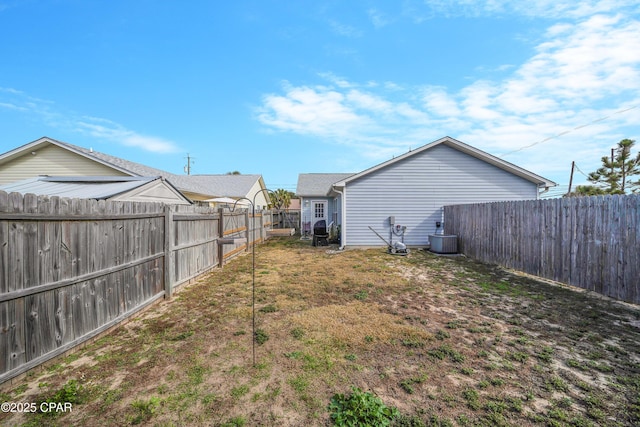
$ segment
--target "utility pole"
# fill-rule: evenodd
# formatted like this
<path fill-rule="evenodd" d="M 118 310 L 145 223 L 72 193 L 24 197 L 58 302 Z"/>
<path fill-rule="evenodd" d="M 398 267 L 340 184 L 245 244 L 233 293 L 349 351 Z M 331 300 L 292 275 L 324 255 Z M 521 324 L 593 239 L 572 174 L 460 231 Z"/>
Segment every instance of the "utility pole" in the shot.
<path fill-rule="evenodd" d="M 574 174 L 575 165 L 575 161 L 572 161 L 572 164 L 570 177 L 569 186 L 567 194 L 568 197 L 571 193 L 573 176 Z"/>
<path fill-rule="evenodd" d="M 187 162 L 186 166 L 184 166 L 184 171 L 188 174 L 186 175 L 190 175 L 191 171 L 191 165 L 195 162 L 192 157 L 191 158 L 188 152 L 187 154 L 187 158 L 186 156 Z"/>

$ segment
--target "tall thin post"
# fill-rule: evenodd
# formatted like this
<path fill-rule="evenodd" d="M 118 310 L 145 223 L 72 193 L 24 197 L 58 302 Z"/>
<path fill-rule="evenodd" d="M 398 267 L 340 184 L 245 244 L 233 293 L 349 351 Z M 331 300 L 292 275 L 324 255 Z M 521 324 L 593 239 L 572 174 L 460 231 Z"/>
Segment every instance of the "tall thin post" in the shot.
<path fill-rule="evenodd" d="M 224 208 L 220 207 L 218 210 L 219 217 L 218 230 L 218 238 L 222 239 L 224 236 L 225 225 L 224 222 L 225 218 L 224 215 Z M 220 244 L 218 246 L 218 264 L 221 269 L 224 265 L 224 245 Z"/>
<path fill-rule="evenodd" d="M 575 165 L 575 161 L 572 161 L 572 164 L 570 177 L 569 186 L 568 190 L 567 195 L 570 195 L 571 193 L 573 176 L 574 174 Z"/>
<path fill-rule="evenodd" d="M 170 205 L 164 205 L 164 212 L 165 216 L 164 221 L 164 282 L 165 299 L 171 299 L 173 292 L 173 273 L 174 269 L 172 257 L 172 252 L 173 230 L 174 230 L 173 223 L 173 213 Z"/>
<path fill-rule="evenodd" d="M 256 364 L 256 354 L 255 343 L 256 339 L 255 316 L 255 256 L 256 250 L 255 227 L 255 195 L 254 197 L 254 201 L 252 204 L 252 219 L 251 217 L 252 243 L 252 340 L 253 362 L 254 368 Z"/>
<path fill-rule="evenodd" d="M 256 349 L 255 345 L 256 341 L 256 326 L 255 303 L 255 286 L 256 250 L 255 225 L 255 204 L 257 195 L 262 192 L 273 193 L 273 191 L 268 189 L 261 189 L 254 195 L 253 200 L 243 197 L 237 200 L 234 204 L 232 211 L 235 211 L 235 208 L 239 200 L 247 200 L 251 205 L 251 217 L 250 219 L 247 211 L 247 236 L 248 238 L 250 228 L 252 239 L 251 245 L 252 251 L 252 341 L 253 365 L 255 368 L 256 362 Z M 249 247 L 249 243 L 247 243 L 247 247 Z"/>

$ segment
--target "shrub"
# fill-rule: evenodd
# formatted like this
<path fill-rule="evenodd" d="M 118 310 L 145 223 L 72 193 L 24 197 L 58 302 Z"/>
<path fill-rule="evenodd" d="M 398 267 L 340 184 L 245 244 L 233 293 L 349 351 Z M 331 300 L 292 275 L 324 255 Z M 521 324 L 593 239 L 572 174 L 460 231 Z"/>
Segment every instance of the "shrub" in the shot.
<path fill-rule="evenodd" d="M 368 392 L 364 392 L 356 387 L 352 387 L 352 393 L 347 396 L 343 394 L 335 394 L 328 405 L 328 409 L 335 426 L 389 426 L 393 419 L 399 415 L 398 410 L 393 407 L 388 407 L 383 403 L 381 399 Z"/>

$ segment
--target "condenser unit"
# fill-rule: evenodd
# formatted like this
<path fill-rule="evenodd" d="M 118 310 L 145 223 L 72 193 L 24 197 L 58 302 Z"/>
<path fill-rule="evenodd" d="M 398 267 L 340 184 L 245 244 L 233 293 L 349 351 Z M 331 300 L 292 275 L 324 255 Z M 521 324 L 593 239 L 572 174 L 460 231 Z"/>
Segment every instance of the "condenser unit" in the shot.
<path fill-rule="evenodd" d="M 444 254 L 454 254 L 458 252 L 457 245 L 457 235 L 429 235 L 430 247 L 430 251 L 435 253 Z"/>

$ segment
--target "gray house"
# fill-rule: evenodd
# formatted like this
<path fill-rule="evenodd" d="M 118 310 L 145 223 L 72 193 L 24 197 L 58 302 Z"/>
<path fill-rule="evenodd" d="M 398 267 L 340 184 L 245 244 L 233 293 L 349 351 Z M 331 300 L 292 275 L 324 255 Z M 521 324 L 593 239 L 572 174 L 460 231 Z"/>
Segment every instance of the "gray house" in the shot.
<path fill-rule="evenodd" d="M 445 137 L 356 174 L 318 174 L 303 174 L 299 176 L 298 189 L 303 190 L 308 194 L 299 194 L 303 200 L 303 220 L 311 221 L 311 230 L 315 220 L 325 214 L 320 204 L 326 203 L 330 219 L 341 226 L 341 245 L 351 247 L 385 246 L 384 242 L 374 233 L 372 228 L 387 240 L 393 231 L 389 218 L 393 217 L 395 225 L 404 227 L 403 241 L 410 246 L 423 247 L 429 244 L 429 235 L 437 233 L 436 223 L 442 221 L 443 206 L 457 204 L 538 199 L 540 194 L 556 183 L 450 137 Z M 309 189 L 318 186 L 313 195 Z M 402 238 L 395 234 L 394 240 Z"/>
<path fill-rule="evenodd" d="M 299 174 L 296 193 L 300 200 L 301 218 L 301 232 L 303 236 L 310 236 L 316 223 L 321 220 L 324 220 L 328 227 L 332 224 L 338 225 L 341 221 L 340 210 L 341 212 L 341 206 L 339 194 L 333 190 L 333 184 L 354 175 L 353 173 L 312 173 L 310 174 Z"/>

